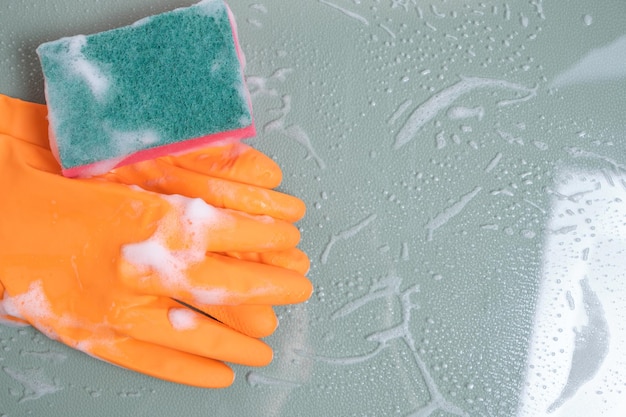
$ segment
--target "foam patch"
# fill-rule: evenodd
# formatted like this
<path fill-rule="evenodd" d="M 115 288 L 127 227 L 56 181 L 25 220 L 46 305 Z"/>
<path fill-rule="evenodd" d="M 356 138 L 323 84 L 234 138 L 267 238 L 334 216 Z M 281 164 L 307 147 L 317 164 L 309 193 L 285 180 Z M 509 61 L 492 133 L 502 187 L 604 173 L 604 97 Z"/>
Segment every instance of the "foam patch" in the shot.
<path fill-rule="evenodd" d="M 234 221 L 229 215 L 198 198 L 192 199 L 178 195 L 160 196 L 172 205 L 174 210 L 171 217 L 162 218 L 154 235 L 142 242 L 127 244 L 122 246 L 122 255 L 125 261 L 132 265 L 139 271 L 147 275 L 153 273 L 161 283 L 164 288 L 175 289 L 183 289 L 191 294 L 196 302 L 203 304 L 219 305 L 224 303 L 233 295 L 221 288 L 195 285 L 188 280 L 187 275 L 188 270 L 204 260 L 211 228 L 218 223 L 222 223 Z M 172 240 L 172 236 L 176 236 L 184 242 L 183 248 L 173 249 L 167 244 Z"/>
<path fill-rule="evenodd" d="M 212 143 L 238 140 L 255 135 L 250 99 L 243 75 L 244 58 L 239 47 L 233 15 L 222 0 L 205 0 L 192 6 L 144 18 L 128 26 L 90 35 L 77 35 L 42 44 L 37 49 L 44 75 L 46 98 L 49 114 L 51 146 L 66 176 L 89 176 L 104 173 L 115 167 L 164 155 L 195 149 Z"/>

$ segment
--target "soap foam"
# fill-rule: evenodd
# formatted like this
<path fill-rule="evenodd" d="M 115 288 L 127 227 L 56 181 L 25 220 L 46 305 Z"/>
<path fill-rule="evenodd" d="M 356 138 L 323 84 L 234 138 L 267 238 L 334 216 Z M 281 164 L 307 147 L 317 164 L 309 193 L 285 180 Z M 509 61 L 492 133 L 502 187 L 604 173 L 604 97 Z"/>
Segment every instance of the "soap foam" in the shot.
<path fill-rule="evenodd" d="M 70 70 L 79 75 L 88 85 L 97 100 L 102 100 L 110 87 L 110 80 L 97 65 L 87 59 L 83 54 L 82 49 L 87 43 L 87 38 L 83 35 L 78 35 L 67 39 L 68 57 L 67 57 Z"/>
<path fill-rule="evenodd" d="M 194 296 L 198 302 L 216 304 L 223 303 L 228 294 L 222 290 L 209 287 L 198 287 L 187 280 L 187 271 L 193 266 L 204 260 L 210 237 L 210 231 L 218 222 L 222 227 L 225 222 L 234 222 L 229 216 L 199 198 L 193 199 L 178 195 L 160 196 L 173 206 L 174 212 L 161 220 L 154 234 L 145 241 L 122 246 L 122 255 L 125 260 L 133 265 L 142 273 L 148 274 L 151 270 L 160 278 L 164 287 L 170 289 L 180 289 L 188 292 Z M 177 234 L 182 234 L 184 245 L 183 249 L 171 249 L 167 244 L 171 237 Z"/>
<path fill-rule="evenodd" d="M 14 296 L 9 295 L 6 290 L 3 299 L 0 303 L 0 313 L 4 312 L 10 316 L 27 321 L 51 339 L 56 340 L 58 339 L 55 333 L 48 326 L 43 324 L 50 321 L 55 316 L 43 288 L 42 281 L 33 281 L 30 285 L 28 290 L 21 294 Z"/>
<path fill-rule="evenodd" d="M 208 16 L 214 16 L 219 13 L 223 12 L 223 2 L 215 0 L 203 0 L 193 6 L 196 11 L 201 14 Z"/>
<path fill-rule="evenodd" d="M 198 314 L 187 308 L 171 308 L 168 313 L 168 318 L 173 328 L 178 331 L 191 330 L 195 329 L 197 326 L 197 315 Z"/>
<path fill-rule="evenodd" d="M 118 157 L 120 158 L 109 159 L 96 162 L 85 167 L 81 167 L 80 172 L 81 176 L 85 178 L 101 175 L 112 170 L 116 167 L 120 165 L 124 159 L 124 157 Z M 70 176 L 74 176 L 75 171 L 73 168 L 68 170 L 64 170 L 64 174 Z"/>
<path fill-rule="evenodd" d="M 183 272 L 188 265 L 182 257 L 178 257 L 176 251 L 172 251 L 164 245 L 160 239 L 150 239 L 141 243 L 123 246 L 123 256 L 127 259 L 132 260 L 133 265 L 139 268 L 142 273 L 147 273 L 151 270 L 156 271 L 161 277 L 166 277 L 171 284 L 181 281 L 183 277 Z"/>
<path fill-rule="evenodd" d="M 195 288 L 191 290 L 191 292 L 196 302 L 203 305 L 217 305 L 224 304 L 229 295 L 229 292 L 223 289 L 213 288 L 214 289 L 200 288 Z"/>
<path fill-rule="evenodd" d="M 127 155 L 131 153 L 136 149 L 143 149 L 159 143 L 161 139 L 159 133 L 153 129 L 148 129 L 128 131 L 117 130 L 107 126 L 103 129 L 108 133 L 116 150 L 116 153 L 122 155 Z"/>
<path fill-rule="evenodd" d="M 5 300 L 1 298 L 0 303 L 0 325 L 4 325 L 8 327 L 27 327 L 28 325 L 26 322 L 16 321 L 21 319 L 14 316 L 8 312 L 4 304 Z M 10 319 L 10 317 L 16 318 L 14 320 Z M 10 306 L 7 307 L 10 309 Z"/>

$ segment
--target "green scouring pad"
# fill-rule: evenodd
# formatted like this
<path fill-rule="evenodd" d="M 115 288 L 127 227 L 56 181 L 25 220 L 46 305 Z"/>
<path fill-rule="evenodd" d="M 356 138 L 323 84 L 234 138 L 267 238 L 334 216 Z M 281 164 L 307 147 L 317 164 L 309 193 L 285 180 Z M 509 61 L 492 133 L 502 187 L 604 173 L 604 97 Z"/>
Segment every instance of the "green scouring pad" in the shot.
<path fill-rule="evenodd" d="M 77 35 L 42 44 L 37 49 L 44 75 L 46 99 L 49 113 L 51 147 L 60 163 L 65 177 L 84 177 L 104 173 L 115 167 L 168 154 L 178 153 L 221 141 L 237 140 L 255 135 L 250 99 L 243 75 L 244 58 L 238 43 L 234 19 L 228 6 L 222 0 L 205 0 L 191 6 L 144 18 L 131 25 L 91 35 Z"/>

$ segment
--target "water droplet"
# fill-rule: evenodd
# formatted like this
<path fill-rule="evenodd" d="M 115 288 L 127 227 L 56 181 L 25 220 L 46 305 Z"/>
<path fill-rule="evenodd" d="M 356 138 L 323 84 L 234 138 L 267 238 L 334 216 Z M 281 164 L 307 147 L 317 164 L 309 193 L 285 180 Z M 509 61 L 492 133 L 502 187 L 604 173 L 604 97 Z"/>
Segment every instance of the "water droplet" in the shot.
<path fill-rule="evenodd" d="M 102 391 L 103 390 L 94 388 L 88 387 L 84 387 L 85 391 L 93 398 L 97 398 L 101 396 L 102 395 Z"/>
<path fill-rule="evenodd" d="M 123 392 L 118 392 L 118 396 L 122 397 L 123 398 L 136 398 L 141 396 L 141 393 L 138 391 L 121 391 Z"/>

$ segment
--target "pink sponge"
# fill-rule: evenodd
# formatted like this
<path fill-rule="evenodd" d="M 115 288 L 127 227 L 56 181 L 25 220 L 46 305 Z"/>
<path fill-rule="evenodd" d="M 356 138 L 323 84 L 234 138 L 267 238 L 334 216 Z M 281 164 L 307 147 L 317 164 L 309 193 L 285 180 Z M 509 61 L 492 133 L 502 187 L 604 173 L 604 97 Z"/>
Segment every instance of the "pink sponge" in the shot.
<path fill-rule="evenodd" d="M 168 154 L 178 153 L 222 141 L 233 141 L 256 135 L 250 99 L 243 75 L 244 58 L 239 47 L 232 12 L 222 0 L 205 0 L 192 6 L 145 18 L 129 26 L 95 34 L 73 36 L 42 44 L 37 49 L 44 74 L 50 125 L 51 146 L 61 164 L 64 175 L 84 177 L 104 173 L 115 167 Z"/>

